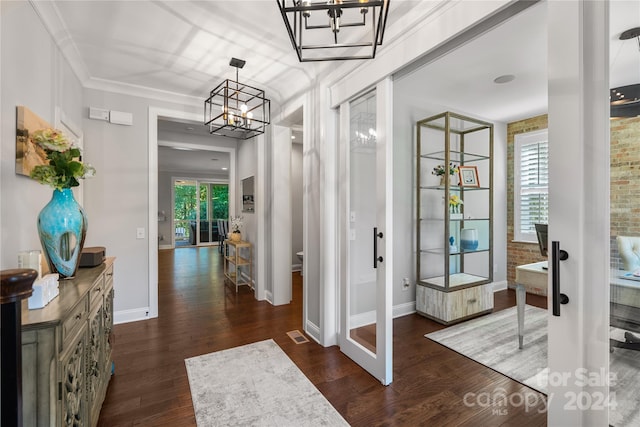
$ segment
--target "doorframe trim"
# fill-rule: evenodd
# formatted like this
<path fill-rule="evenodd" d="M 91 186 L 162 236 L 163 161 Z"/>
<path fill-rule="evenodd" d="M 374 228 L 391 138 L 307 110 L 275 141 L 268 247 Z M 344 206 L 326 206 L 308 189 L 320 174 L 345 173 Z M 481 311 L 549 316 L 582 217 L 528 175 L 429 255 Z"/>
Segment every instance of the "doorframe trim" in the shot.
<path fill-rule="evenodd" d="M 148 318 L 158 317 L 158 223 L 157 215 L 158 207 L 158 146 L 177 146 L 205 150 L 229 152 L 230 157 L 229 174 L 229 215 L 236 212 L 235 200 L 237 179 L 236 154 L 236 149 L 234 148 L 188 143 L 181 143 L 158 140 L 158 119 L 165 118 L 201 122 L 202 118 L 200 114 L 176 110 L 154 107 L 150 106 L 148 110 L 148 204 L 148 285 L 149 311 Z M 264 242 L 257 241 L 256 246 L 261 250 Z M 256 292 L 259 292 L 259 286 L 264 287 L 264 283 L 257 282 Z"/>

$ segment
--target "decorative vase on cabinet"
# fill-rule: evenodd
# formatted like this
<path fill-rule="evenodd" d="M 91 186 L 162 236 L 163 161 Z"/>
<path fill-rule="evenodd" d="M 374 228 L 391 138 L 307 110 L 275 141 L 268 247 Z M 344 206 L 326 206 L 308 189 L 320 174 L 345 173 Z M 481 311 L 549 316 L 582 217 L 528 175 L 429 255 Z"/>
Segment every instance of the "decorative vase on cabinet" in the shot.
<path fill-rule="evenodd" d="M 493 214 L 493 124 L 450 112 L 445 112 L 417 122 L 417 155 L 418 159 L 417 178 L 417 270 L 416 309 L 420 314 L 444 324 L 449 324 L 492 311 L 493 305 L 492 281 L 493 249 L 492 244 Z M 439 176 L 432 176 L 443 170 L 459 172 L 460 167 L 467 171 L 471 168 L 476 174 L 474 183 L 480 182 L 485 186 L 467 185 L 460 179 L 439 181 Z"/>
<path fill-rule="evenodd" d="M 38 216 L 38 231 L 43 250 L 51 272 L 59 274 L 61 278 L 70 278 L 74 276 L 77 270 L 87 230 L 87 219 L 83 209 L 76 201 L 70 188 L 59 190 L 53 190 L 52 200 L 41 210 Z"/>

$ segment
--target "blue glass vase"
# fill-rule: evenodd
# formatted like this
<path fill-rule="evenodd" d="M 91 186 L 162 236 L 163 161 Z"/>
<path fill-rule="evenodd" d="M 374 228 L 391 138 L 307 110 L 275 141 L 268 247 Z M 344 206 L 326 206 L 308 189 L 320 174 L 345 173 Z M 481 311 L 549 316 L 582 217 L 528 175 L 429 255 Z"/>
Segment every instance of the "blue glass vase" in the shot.
<path fill-rule="evenodd" d="M 51 201 L 42 209 L 38 216 L 38 231 L 42 247 L 51 273 L 58 273 L 61 279 L 73 277 L 77 270 L 87 230 L 87 219 L 83 209 L 76 201 L 71 190 L 67 188 L 62 190 L 54 190 Z"/>

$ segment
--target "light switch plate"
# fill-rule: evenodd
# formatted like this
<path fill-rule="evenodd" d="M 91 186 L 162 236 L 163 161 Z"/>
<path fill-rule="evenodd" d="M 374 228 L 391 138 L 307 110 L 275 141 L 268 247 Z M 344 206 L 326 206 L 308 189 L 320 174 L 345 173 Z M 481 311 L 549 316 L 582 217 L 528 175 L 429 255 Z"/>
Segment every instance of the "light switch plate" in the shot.
<path fill-rule="evenodd" d="M 141 227 L 138 227 L 136 231 L 136 238 L 139 239 L 144 239 L 145 237 L 145 229 Z"/>

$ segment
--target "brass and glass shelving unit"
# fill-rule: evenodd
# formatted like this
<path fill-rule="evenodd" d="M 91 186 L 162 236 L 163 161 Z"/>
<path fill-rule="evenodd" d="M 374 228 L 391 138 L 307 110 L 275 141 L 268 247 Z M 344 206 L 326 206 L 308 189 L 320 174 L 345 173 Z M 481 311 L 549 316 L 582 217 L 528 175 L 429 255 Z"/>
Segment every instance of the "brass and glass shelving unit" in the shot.
<path fill-rule="evenodd" d="M 420 314 L 444 324 L 449 324 L 492 311 L 493 306 L 492 280 L 493 275 L 493 124 L 450 112 L 445 112 L 417 122 L 417 231 L 417 267 L 416 308 Z M 442 167 L 447 172 L 454 169 L 455 175 L 445 175 L 443 180 L 432 172 Z M 455 203 L 456 199 L 463 201 L 456 207 L 450 205 L 450 199 Z"/>

